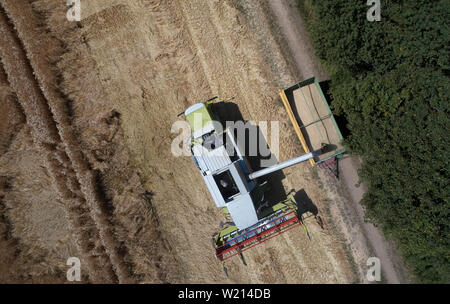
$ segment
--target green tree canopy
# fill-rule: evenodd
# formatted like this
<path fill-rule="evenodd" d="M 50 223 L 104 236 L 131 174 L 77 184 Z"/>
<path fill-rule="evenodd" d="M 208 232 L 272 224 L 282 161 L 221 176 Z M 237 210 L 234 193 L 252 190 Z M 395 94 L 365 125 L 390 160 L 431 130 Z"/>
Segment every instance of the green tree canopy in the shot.
<path fill-rule="evenodd" d="M 368 183 L 368 191 L 362 202 L 366 208 L 366 216 L 375 223 L 380 225 L 387 235 L 396 240 L 408 264 L 413 268 L 418 280 L 424 282 L 450 282 L 449 160 L 450 156 L 449 82 L 450 36 L 449 30 L 450 0 L 432 1 L 381 1 L 381 22 L 369 22 L 366 18 L 368 7 L 365 1 L 343 0 L 313 0 L 313 11 L 310 28 L 317 53 L 331 74 L 330 94 L 333 100 L 332 105 L 335 111 L 346 116 L 351 135 L 345 141 L 350 151 L 361 156 L 363 160 L 361 178 Z"/>

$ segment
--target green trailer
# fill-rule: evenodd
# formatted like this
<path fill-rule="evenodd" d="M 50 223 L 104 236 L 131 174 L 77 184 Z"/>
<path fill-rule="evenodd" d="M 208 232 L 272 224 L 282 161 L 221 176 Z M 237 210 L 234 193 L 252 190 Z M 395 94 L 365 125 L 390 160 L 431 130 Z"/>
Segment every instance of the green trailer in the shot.
<path fill-rule="evenodd" d="M 324 95 L 319 83 L 315 77 L 310 78 L 284 89 L 280 90 L 280 96 L 286 109 L 303 149 L 307 153 L 317 150 L 325 146 L 327 147 L 325 153 L 317 156 L 310 160 L 312 166 L 318 165 L 322 167 L 327 167 L 335 165 L 336 159 L 341 158 L 346 151 L 342 143 L 342 134 L 337 124 L 334 116 Z"/>

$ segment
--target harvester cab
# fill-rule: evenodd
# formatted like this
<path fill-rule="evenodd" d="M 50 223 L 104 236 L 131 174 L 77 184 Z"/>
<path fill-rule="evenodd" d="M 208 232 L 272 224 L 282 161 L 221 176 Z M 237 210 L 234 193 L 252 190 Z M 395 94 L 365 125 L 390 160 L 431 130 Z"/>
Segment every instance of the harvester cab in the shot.
<path fill-rule="evenodd" d="M 266 182 L 258 183 L 257 179 L 273 172 L 313 158 L 319 151 L 313 152 L 252 173 L 251 168 L 234 136 L 234 130 L 224 129 L 213 109 L 213 98 L 205 102 L 195 104 L 188 108 L 184 113 L 192 131 L 191 137 L 189 138 L 193 161 L 199 170 L 212 197 L 217 207 L 222 209 L 228 224 L 222 225 L 221 230 L 212 237 L 212 243 L 215 251 L 215 255 L 221 262 L 236 255 L 242 256 L 242 252 L 301 224 L 301 219 L 297 215 L 297 203 L 291 193 L 285 201 L 279 202 L 269 202 L 265 200 Z"/>

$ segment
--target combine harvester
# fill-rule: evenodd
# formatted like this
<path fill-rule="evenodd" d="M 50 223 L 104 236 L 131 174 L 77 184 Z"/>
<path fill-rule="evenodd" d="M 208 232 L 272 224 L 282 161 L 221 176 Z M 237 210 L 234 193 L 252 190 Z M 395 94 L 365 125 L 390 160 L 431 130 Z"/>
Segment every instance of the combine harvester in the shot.
<path fill-rule="evenodd" d="M 309 148 L 305 149 L 306 154 L 252 173 L 250 166 L 234 136 L 234 130 L 227 129 L 223 130 L 213 106 L 215 97 L 207 101 L 193 105 L 179 115 L 184 114 L 191 127 L 192 134 L 189 140 L 193 161 L 200 171 L 205 182 L 217 207 L 222 210 L 227 220 L 226 224 L 221 223 L 221 231 L 212 237 L 212 243 L 215 251 L 215 255 L 221 262 L 226 275 L 227 273 L 224 261 L 239 254 L 244 264 L 246 264 L 242 253 L 247 250 L 302 224 L 309 238 L 307 229 L 303 222 L 302 217 L 297 214 L 298 206 L 292 192 L 283 202 L 270 202 L 266 200 L 265 192 L 269 189 L 267 181 L 260 183 L 256 181 L 269 174 L 308 160 L 314 165 L 315 160 L 319 160 L 325 149 L 323 145 L 310 152 Z M 287 98 L 284 89 L 280 94 L 286 107 Z M 287 107 L 290 118 L 295 119 L 291 107 Z M 301 134 L 302 145 L 307 143 Z"/>

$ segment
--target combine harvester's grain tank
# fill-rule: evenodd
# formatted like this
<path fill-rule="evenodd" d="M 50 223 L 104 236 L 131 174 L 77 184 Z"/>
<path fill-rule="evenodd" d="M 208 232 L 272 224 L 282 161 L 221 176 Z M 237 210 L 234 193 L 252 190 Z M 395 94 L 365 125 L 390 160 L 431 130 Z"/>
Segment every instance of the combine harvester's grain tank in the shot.
<path fill-rule="evenodd" d="M 191 127 L 190 145 L 194 163 L 199 169 L 217 207 L 222 209 L 228 221 L 225 227 L 221 224 L 222 230 L 212 237 L 216 257 L 221 261 L 223 261 L 239 254 L 243 260 L 242 252 L 270 239 L 303 223 L 297 215 L 297 203 L 291 193 L 285 201 L 279 202 L 266 202 L 264 193 L 267 189 L 267 181 L 260 184 L 255 180 L 271 173 L 311 159 L 318 155 L 321 151 L 312 152 L 252 173 L 250 167 L 234 137 L 233 130 L 227 129 L 223 131 L 212 108 L 214 98 L 205 102 L 196 104 L 188 108 L 184 113 Z"/>

